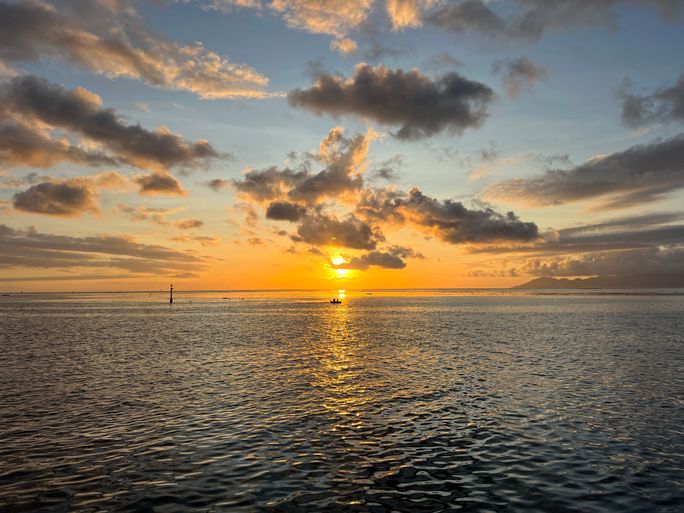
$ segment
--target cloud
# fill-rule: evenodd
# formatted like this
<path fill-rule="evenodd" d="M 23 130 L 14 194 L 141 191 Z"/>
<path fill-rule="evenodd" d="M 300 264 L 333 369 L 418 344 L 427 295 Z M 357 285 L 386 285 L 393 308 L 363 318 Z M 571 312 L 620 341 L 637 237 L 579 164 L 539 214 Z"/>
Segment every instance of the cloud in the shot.
<path fill-rule="evenodd" d="M 54 139 L 44 130 L 32 124 L 13 119 L 1 119 L 2 113 L 0 108 L 0 164 L 10 167 L 17 166 L 25 166 L 43 168 L 49 168 L 61 162 L 70 162 L 90 166 L 110 166 L 120 164 L 116 158 L 99 151 L 95 151 L 74 145 L 66 138 Z"/>
<path fill-rule="evenodd" d="M 127 186 L 127 180 L 116 172 L 109 172 L 95 175 L 64 180 L 55 180 L 48 177 L 49 181 L 44 182 L 33 185 L 25 191 L 16 193 L 13 198 L 13 205 L 16 210 L 32 213 L 64 217 L 78 217 L 85 213 L 98 213 L 98 191 L 102 189 L 121 189 Z"/>
<path fill-rule="evenodd" d="M 197 219 L 187 219 L 183 220 L 175 221 L 174 226 L 182 230 L 196 229 L 204 226 L 204 221 Z"/>
<path fill-rule="evenodd" d="M 525 263 L 520 270 L 525 274 L 537 276 L 615 276 L 657 274 L 684 274 L 684 247 L 676 246 L 672 247 L 652 247 L 643 249 L 586 254 L 578 256 L 561 256 L 550 259 L 533 259 Z"/>
<path fill-rule="evenodd" d="M 85 184 L 75 181 L 66 181 L 62 182 L 47 182 L 34 185 L 27 190 L 14 195 L 13 201 L 14 209 L 26 212 L 67 217 L 77 217 L 88 211 L 93 212 L 98 212 L 94 192 Z"/>
<path fill-rule="evenodd" d="M 203 166 L 222 156 L 206 141 L 189 142 L 165 128 L 152 132 L 138 125 L 127 124 L 111 109 L 102 108 L 100 97 L 82 88 L 70 90 L 37 77 L 27 75 L 13 78 L 0 85 L 0 115 L 11 118 L 22 117 L 57 128 L 68 130 L 97 143 L 111 151 L 122 161 L 140 167 L 150 167 L 158 170 L 175 167 L 190 168 Z"/>
<path fill-rule="evenodd" d="M 178 212 L 183 209 L 175 208 L 163 208 L 140 206 L 134 207 L 123 204 L 118 204 L 117 210 L 127 215 L 132 221 L 148 221 L 161 226 L 165 226 L 169 224 L 168 220 L 168 216 Z"/>
<path fill-rule="evenodd" d="M 344 37 L 349 31 L 358 27 L 365 21 L 373 5 L 373 0 L 271 0 L 268 4 L 269 9 L 274 13 L 280 15 L 290 27 L 312 33 L 330 35 L 340 38 Z M 263 6 L 260 0 L 211 0 L 210 5 L 220 8 L 230 8 L 231 6 L 248 7 L 261 9 Z"/>
<path fill-rule="evenodd" d="M 179 181 L 174 177 L 166 173 L 152 173 L 147 175 L 143 175 L 133 178 L 133 181 L 139 185 L 141 194 L 150 195 L 160 194 L 163 195 L 186 195 L 187 193 L 182 187 Z"/>
<path fill-rule="evenodd" d="M 344 38 L 331 41 L 330 45 L 330 49 L 338 52 L 343 55 L 350 55 L 356 53 L 358 49 L 357 43 L 349 38 Z"/>
<path fill-rule="evenodd" d="M 505 34 L 508 30 L 505 20 L 500 17 L 489 8 L 484 0 L 468 0 L 458 3 L 449 3 L 429 15 L 428 21 L 433 24 L 451 32 L 460 33 L 471 31 L 482 33 L 491 36 Z"/>
<path fill-rule="evenodd" d="M 630 92 L 630 85 L 628 81 L 620 95 L 622 99 L 622 118 L 624 123 L 631 127 L 640 127 L 655 123 L 665 123 L 673 121 L 684 122 L 684 75 L 682 75 L 675 84 L 659 89 L 649 95 L 638 95 Z"/>
<path fill-rule="evenodd" d="M 589 253 L 643 249 L 681 244 L 684 240 L 684 224 L 671 224 L 684 218 L 684 213 L 674 212 L 663 212 L 623 217 L 550 231 L 542 234 L 540 239 L 529 244 L 512 246 L 503 244 L 499 245 L 470 247 L 469 251 L 479 253 L 488 253 L 507 254 L 511 253 L 564 256 Z"/>
<path fill-rule="evenodd" d="M 376 251 L 372 251 L 357 257 L 353 257 L 347 262 L 337 265 L 332 264 L 335 268 L 355 270 L 366 271 L 370 266 L 388 269 L 402 269 L 406 267 L 406 264 L 400 257 L 387 252 Z"/>
<path fill-rule="evenodd" d="M 514 213 L 501 214 L 486 206 L 467 208 L 462 203 L 451 200 L 442 201 L 426 196 L 416 187 L 406 193 L 393 187 L 373 188 L 364 186 L 363 175 L 368 166 L 367 157 L 369 143 L 374 136 L 373 132 L 346 137 L 340 128 L 333 128 L 321 142 L 318 152 L 308 154 L 307 161 L 297 170 L 272 167 L 264 170 L 249 169 L 242 178 L 233 183 L 239 197 L 246 202 L 264 207 L 266 219 L 296 223 L 296 233 L 290 236 L 293 241 L 318 246 L 331 246 L 386 253 L 402 260 L 409 257 L 422 258 L 421 254 L 400 246 L 390 246 L 390 249 L 378 250 L 378 244 L 385 241 L 384 226 L 417 228 L 424 233 L 453 244 L 497 244 L 503 242 L 528 243 L 539 238 L 539 229 L 534 223 L 521 221 Z M 325 166 L 320 172 L 312 172 L 311 167 L 315 162 Z M 344 205 L 348 210 L 340 216 Z"/>
<path fill-rule="evenodd" d="M 443 3 L 428 15 L 427 20 L 431 23 L 453 33 L 460 34 L 472 32 L 491 37 L 529 41 L 537 41 L 548 32 L 566 30 L 570 27 L 581 26 L 616 28 L 618 21 L 617 6 L 625 3 L 618 0 L 515 0 L 498 9 L 499 3 L 486 0 L 466 0 L 459 2 Z M 670 18 L 679 14 L 684 3 L 680 0 L 634 0 L 632 3 L 654 8 L 664 17 Z"/>
<path fill-rule="evenodd" d="M 392 30 L 399 30 L 410 27 L 414 28 L 422 25 L 422 10 L 430 7 L 436 1 L 432 0 L 387 0 L 386 9 L 392 25 Z"/>
<path fill-rule="evenodd" d="M 180 235 L 172 238 L 171 240 L 179 242 L 188 243 L 198 243 L 204 247 L 216 246 L 220 243 L 220 239 L 215 237 L 208 236 L 190 235 Z"/>
<path fill-rule="evenodd" d="M 552 169 L 539 176 L 501 181 L 487 188 L 483 193 L 483 198 L 523 203 L 534 206 L 540 206 L 579 201 L 601 197 L 608 197 L 606 201 L 597 208 L 622 208 L 658 200 L 675 190 L 684 187 L 684 133 L 672 138 L 635 146 L 623 151 L 591 159 L 582 165 L 563 170 Z"/>
<path fill-rule="evenodd" d="M 337 264 L 330 262 L 333 268 L 365 271 L 370 267 L 378 267 L 388 269 L 404 269 L 407 265 L 404 259 L 411 258 L 423 259 L 424 256 L 410 248 L 401 246 L 392 246 L 382 251 L 374 251 L 355 257 L 351 257 L 347 261 Z"/>
<path fill-rule="evenodd" d="M 273 220 L 278 220 L 296 222 L 304 216 L 306 212 L 306 208 L 296 204 L 287 202 L 279 201 L 281 202 L 274 202 L 269 205 L 266 211 L 266 218 Z"/>
<path fill-rule="evenodd" d="M 174 272 L 195 272 L 205 268 L 205 259 L 193 253 L 179 251 L 162 246 L 141 243 L 132 238 L 106 235 L 99 236 L 73 237 L 41 233 L 32 228 L 21 230 L 0 224 L 0 265 L 19 268 L 58 268 L 78 270 L 82 268 L 116 268 L 138 273 L 168 274 Z"/>
<path fill-rule="evenodd" d="M 314 213 L 304 216 L 297 228 L 297 235 L 294 239 L 298 242 L 305 242 L 313 245 L 324 246 L 344 247 L 352 249 L 375 249 L 377 243 L 383 241 L 384 237 L 377 229 L 351 215 L 342 220 L 331 214 Z"/>
<path fill-rule="evenodd" d="M 525 57 L 515 59 L 495 60 L 494 67 L 495 73 L 501 73 L 504 89 L 509 97 L 515 98 L 532 89 L 536 83 L 544 79 L 547 73 L 545 69 Z"/>
<path fill-rule="evenodd" d="M 217 192 L 230 186 L 232 182 L 230 180 L 222 179 L 213 179 L 213 180 L 208 181 L 207 186 L 216 192 Z"/>
<path fill-rule="evenodd" d="M 389 221 L 400 224 L 410 224 L 420 227 L 448 243 L 457 244 L 467 243 L 480 244 L 502 241 L 524 242 L 536 240 L 539 236 L 539 230 L 536 224 L 522 221 L 512 212 L 501 214 L 490 208 L 470 209 L 462 204 L 449 199 L 441 201 L 425 195 L 415 186 L 406 193 L 400 191 L 381 189 L 367 192 L 357 207 L 357 211 L 363 218 Z"/>
<path fill-rule="evenodd" d="M 84 1 L 60 3 L 59 8 L 45 1 L 28 0 L 17 3 L 0 3 L 0 59 L 10 62 L 28 62 L 51 58 L 61 59 L 71 64 L 108 77 L 123 77 L 141 80 L 153 86 L 191 92 L 202 98 L 269 97 L 262 89 L 269 83 L 267 78 L 248 66 L 230 62 L 227 58 L 205 48 L 199 43 L 185 45 L 164 39 L 145 26 L 129 2 L 122 2 L 120 8 L 111 8 L 111 4 Z"/>
<path fill-rule="evenodd" d="M 318 153 L 311 155 L 312 159 L 324 165 L 324 169 L 314 174 L 306 168 L 294 170 L 288 168 L 280 169 L 273 167 L 262 170 L 249 169 L 241 179 L 233 181 L 233 186 L 241 197 L 258 202 L 270 202 L 278 200 L 314 205 L 328 198 L 344 199 L 345 195 L 352 195 L 363 187 L 362 175 L 367 165 L 366 161 L 369 144 L 375 136 L 371 130 L 366 134 L 356 134 L 351 137 L 344 137 L 343 129 L 337 127 L 332 129 L 321 143 Z"/>
<path fill-rule="evenodd" d="M 487 117 L 487 108 L 496 96 L 488 86 L 469 80 L 456 73 L 449 73 L 434 81 L 417 70 L 406 71 L 389 69 L 382 65 L 372 67 L 366 64 L 358 64 L 355 69 L 354 75 L 348 79 L 327 73 L 318 76 L 314 85 L 308 89 L 296 89 L 287 94 L 290 105 L 310 110 L 318 114 L 327 114 L 332 116 L 353 115 L 373 120 L 380 124 L 400 127 L 395 136 L 401 139 L 414 139 L 431 136 L 445 130 L 459 133 L 466 129 L 479 127 Z"/>

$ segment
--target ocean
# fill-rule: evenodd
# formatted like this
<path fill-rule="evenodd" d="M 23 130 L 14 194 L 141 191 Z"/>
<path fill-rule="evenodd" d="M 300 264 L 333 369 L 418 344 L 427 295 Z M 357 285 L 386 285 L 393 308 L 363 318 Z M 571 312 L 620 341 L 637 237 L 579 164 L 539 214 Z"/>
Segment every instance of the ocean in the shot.
<path fill-rule="evenodd" d="M 0 297 L 0 511 L 271 512 L 680 512 L 684 511 L 684 291 L 432 291 L 346 291 L 339 306 L 328 303 L 336 293 L 322 291 L 176 292 L 174 305 L 168 305 L 165 292 L 105 294 L 15 294 Z"/>

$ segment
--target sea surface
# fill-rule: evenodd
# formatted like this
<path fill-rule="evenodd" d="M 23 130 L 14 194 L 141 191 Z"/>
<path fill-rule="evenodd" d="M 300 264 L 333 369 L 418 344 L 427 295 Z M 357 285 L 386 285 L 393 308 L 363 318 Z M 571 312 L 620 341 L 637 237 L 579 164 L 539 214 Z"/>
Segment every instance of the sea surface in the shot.
<path fill-rule="evenodd" d="M 521 291 L 347 291 L 340 306 L 328 303 L 332 293 L 321 291 L 243 292 L 177 292 L 175 304 L 169 306 L 165 293 L 89 294 L 15 294 L 0 297 L 0 511 L 263 512 L 627 512 L 684 512 L 684 291 Z"/>

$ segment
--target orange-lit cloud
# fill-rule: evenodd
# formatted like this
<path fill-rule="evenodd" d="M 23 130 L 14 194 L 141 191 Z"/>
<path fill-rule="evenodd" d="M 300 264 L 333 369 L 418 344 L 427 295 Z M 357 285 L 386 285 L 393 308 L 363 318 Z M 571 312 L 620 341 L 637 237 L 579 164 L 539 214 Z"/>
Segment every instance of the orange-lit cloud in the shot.
<path fill-rule="evenodd" d="M 192 92 L 203 98 L 230 98 L 241 97 L 262 98 L 270 96 L 263 89 L 269 83 L 267 78 L 248 66 L 231 62 L 225 57 L 204 48 L 200 43 L 185 45 L 164 39 L 148 29 L 128 2 L 116 7 L 100 2 L 79 2 L 74 5 L 62 4 L 59 9 L 47 1 L 33 0 L 14 4 L 0 4 L 0 59 L 19 62 L 40 60 L 46 58 L 59 58 L 75 65 L 106 76 L 131 78 L 142 80 L 154 86 Z"/>

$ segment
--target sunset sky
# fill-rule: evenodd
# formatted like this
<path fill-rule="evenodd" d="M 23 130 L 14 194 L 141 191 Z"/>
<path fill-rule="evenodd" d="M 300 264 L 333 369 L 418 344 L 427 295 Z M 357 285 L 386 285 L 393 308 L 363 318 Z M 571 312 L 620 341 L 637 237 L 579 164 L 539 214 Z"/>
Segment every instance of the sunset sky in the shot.
<path fill-rule="evenodd" d="M 684 60 L 684 0 L 164 0 L 141 2 L 122 0 L 0 1 L 0 291 L 165 289 L 172 281 L 177 289 L 509 287 L 539 276 L 580 277 L 601 275 L 684 274 Z"/>

